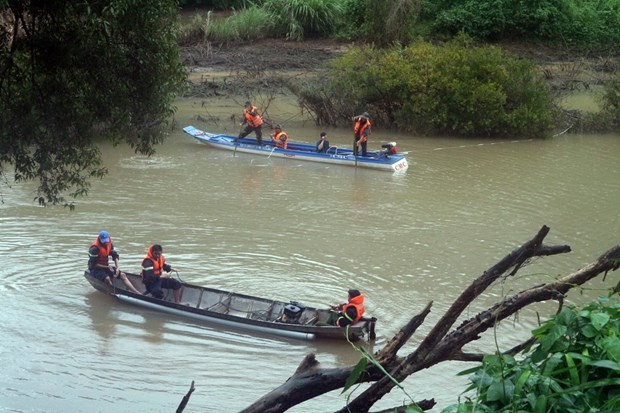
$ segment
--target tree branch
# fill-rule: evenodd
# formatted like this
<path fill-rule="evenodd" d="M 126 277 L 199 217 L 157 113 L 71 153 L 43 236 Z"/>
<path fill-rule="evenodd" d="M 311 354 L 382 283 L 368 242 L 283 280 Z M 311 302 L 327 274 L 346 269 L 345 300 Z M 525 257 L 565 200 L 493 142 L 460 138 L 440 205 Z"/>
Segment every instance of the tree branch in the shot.
<path fill-rule="evenodd" d="M 617 269 L 620 265 L 616 260 L 620 255 L 620 246 L 615 246 L 589 265 L 552 283 L 538 285 L 506 298 L 464 322 L 457 328 L 448 334 L 449 330 L 465 309 L 489 286 L 505 274 L 512 277 L 530 258 L 569 252 L 570 246 L 546 246 L 542 243 L 550 229 L 544 225 L 535 237 L 510 253 L 480 276 L 462 293 L 416 349 L 405 357 L 398 357 L 397 353 L 425 320 L 431 309 L 432 301 L 416 315 L 380 350 L 375 353 L 375 359 L 397 382 L 401 382 L 414 373 L 444 361 L 453 360 L 480 361 L 484 355 L 466 353 L 461 350 L 468 343 L 479 338 L 481 334 L 529 304 L 552 299 L 561 300 L 569 290 L 590 280 L 600 274 Z M 342 368 L 321 368 L 314 354 L 309 354 L 302 362 L 295 373 L 286 382 L 245 409 L 242 413 L 270 413 L 283 412 L 295 405 L 344 386 L 347 379 L 353 371 L 354 366 Z M 370 362 L 358 382 L 375 382 L 337 413 L 366 412 L 397 384 Z M 533 337 L 509 350 L 504 354 L 515 354 L 533 343 Z M 396 409 L 405 409 L 405 405 Z"/>
<path fill-rule="evenodd" d="M 512 268 L 511 276 L 515 274 L 527 260 L 540 255 L 550 255 L 570 251 L 570 246 L 545 247 L 542 243 L 550 228 L 544 225 L 532 239 L 514 250 L 471 283 L 455 301 L 414 352 L 408 355 L 404 361 L 393 371 L 388 371 L 393 378 L 400 382 L 413 373 L 431 366 L 447 359 L 449 354 L 455 349 L 459 349 L 468 342 L 474 339 L 470 336 L 468 341 L 463 341 L 462 345 L 448 349 L 440 344 L 451 327 L 466 308 L 495 281 Z M 395 386 L 394 381 L 388 377 L 384 377 L 367 389 L 349 405 L 354 411 L 365 412 Z"/>
<path fill-rule="evenodd" d="M 190 387 L 190 388 L 182 400 L 176 411 L 176 413 L 182 413 L 186 406 L 192 393 L 193 393 L 195 389 L 194 385 L 194 381 L 192 381 Z"/>

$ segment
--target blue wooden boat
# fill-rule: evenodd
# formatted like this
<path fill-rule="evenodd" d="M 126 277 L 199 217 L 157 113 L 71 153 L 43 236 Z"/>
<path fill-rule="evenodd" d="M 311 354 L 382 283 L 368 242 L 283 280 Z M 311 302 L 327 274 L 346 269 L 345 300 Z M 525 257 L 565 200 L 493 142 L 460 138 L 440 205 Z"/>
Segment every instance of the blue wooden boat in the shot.
<path fill-rule="evenodd" d="M 376 317 L 365 317 L 347 329 L 333 325 L 334 312 L 328 308 L 323 309 L 308 307 L 295 301 L 284 301 L 268 299 L 181 282 L 182 288 L 180 304 L 175 303 L 172 293 L 167 294 L 161 300 L 146 294 L 144 285 L 139 274 L 126 273 L 129 280 L 143 294 L 136 294 L 128 290 L 120 279 L 113 278 L 113 287 L 94 277 L 86 270 L 83 275 L 95 289 L 115 297 L 118 301 L 190 319 L 210 325 L 218 325 L 226 327 L 302 340 L 327 339 L 336 339 L 343 340 L 347 338 L 347 330 L 349 339 L 354 340 L 362 339 L 375 340 Z"/>
<path fill-rule="evenodd" d="M 275 157 L 342 165 L 395 172 L 405 171 L 408 167 L 407 159 L 403 156 L 398 154 L 389 154 L 384 151 L 369 151 L 367 156 L 355 156 L 352 149 L 334 146 L 330 147 L 326 153 L 318 153 L 313 145 L 288 141 L 288 149 L 279 148 L 265 140 L 263 145 L 257 145 L 257 141 L 253 138 L 243 138 L 235 143 L 235 136 L 205 132 L 192 126 L 186 126 L 182 130 L 200 142 L 216 148 L 238 152 Z"/>

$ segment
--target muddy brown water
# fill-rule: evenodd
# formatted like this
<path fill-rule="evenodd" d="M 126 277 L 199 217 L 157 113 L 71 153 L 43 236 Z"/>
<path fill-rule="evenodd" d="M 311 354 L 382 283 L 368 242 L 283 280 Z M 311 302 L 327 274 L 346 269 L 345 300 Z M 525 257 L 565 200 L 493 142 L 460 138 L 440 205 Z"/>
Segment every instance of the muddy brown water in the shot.
<path fill-rule="evenodd" d="M 237 133 L 238 125 L 228 118 L 240 109 L 231 101 L 180 100 L 177 124 L 168 140 L 151 159 L 136 155 L 128 148 L 101 147 L 110 175 L 94 183 L 89 197 L 79 200 L 74 213 L 60 207 L 41 208 L 31 203 L 34 184 L 19 184 L 3 191 L 4 203 L 0 205 L 2 273 L 0 410 L 15 412 L 99 412 L 174 411 L 194 379 L 196 387 L 186 412 L 234 412 L 244 408 L 291 376 L 304 356 L 313 351 L 324 367 L 352 365 L 360 357 L 348 343 L 304 342 L 205 325 L 118 303 L 96 291 L 82 278 L 88 247 L 102 228 L 111 232 L 124 269 L 137 271 L 149 243 L 163 243 L 165 256 L 185 281 L 245 293 L 323 306 L 343 301 L 347 288 L 356 287 L 366 293 L 368 311 L 378 318 L 376 350 L 431 299 L 434 307 L 426 322 L 403 352 L 411 351 L 468 283 L 536 233 L 543 224 L 551 227 L 548 244 L 570 244 L 573 253 L 538 260 L 521 270 L 518 276 L 485 292 L 463 316 L 471 316 L 506 295 L 578 269 L 618 242 L 620 191 L 620 136 L 563 135 L 549 140 L 470 140 L 425 138 L 375 130 L 369 146 L 376 148 L 384 141 L 398 141 L 401 151 L 408 152 L 410 167 L 405 175 L 237 154 L 212 149 L 191 140 L 180 131 L 187 123 L 211 131 Z M 406 380 L 403 387 L 414 399 L 435 398 L 439 409 L 454 401 L 467 382 L 455 374 L 471 365 L 448 362 Z M 313 143 L 321 130 L 297 114 L 296 108 L 286 100 L 270 108 L 271 116 L 282 121 L 291 138 Z M 536 323 L 535 309 L 527 309 L 498 328 L 497 341 L 504 350 L 525 338 Z M 334 411 L 346 402 L 337 391 L 290 410 L 296 412 Z M 596 279 L 580 294 L 572 292 L 568 301 L 580 303 L 589 301 L 620 280 L 613 272 L 605 284 Z M 332 144 L 348 145 L 352 138 L 349 129 L 327 129 Z M 467 348 L 471 351 L 493 351 L 495 338 L 492 331 Z M 407 396 L 395 389 L 375 409 L 398 405 Z M 555 310 L 551 302 L 535 308 L 543 318 Z M 217 120 L 207 124 L 196 119 L 198 115 Z"/>

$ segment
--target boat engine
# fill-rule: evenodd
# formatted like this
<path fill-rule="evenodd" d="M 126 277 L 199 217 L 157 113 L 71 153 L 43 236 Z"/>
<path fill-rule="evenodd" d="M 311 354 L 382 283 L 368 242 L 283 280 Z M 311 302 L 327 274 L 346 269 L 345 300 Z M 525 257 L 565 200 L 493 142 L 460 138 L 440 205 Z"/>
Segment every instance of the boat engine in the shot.
<path fill-rule="evenodd" d="M 284 311 L 282 317 L 282 322 L 293 323 L 298 323 L 301 316 L 305 308 L 302 305 L 295 301 L 291 301 L 290 303 L 284 307 Z"/>
<path fill-rule="evenodd" d="M 391 142 L 386 144 L 382 144 L 381 146 L 383 149 L 382 153 L 386 155 L 393 155 L 397 154 L 398 150 L 396 144 L 396 142 Z"/>

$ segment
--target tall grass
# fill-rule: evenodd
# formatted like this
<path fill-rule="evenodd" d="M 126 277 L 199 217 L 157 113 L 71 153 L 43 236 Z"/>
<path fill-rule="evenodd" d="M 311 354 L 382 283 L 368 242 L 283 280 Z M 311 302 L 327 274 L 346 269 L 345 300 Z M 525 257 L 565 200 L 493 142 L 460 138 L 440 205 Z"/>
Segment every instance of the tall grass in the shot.
<path fill-rule="evenodd" d="M 272 33 L 277 36 L 283 36 L 291 40 L 301 40 L 305 37 L 313 36 L 324 37 L 332 33 L 334 27 L 342 13 L 342 2 L 337 0 L 266 0 L 263 7 L 269 13 L 272 23 Z"/>
<path fill-rule="evenodd" d="M 184 29 L 181 35 L 182 43 L 194 43 L 202 41 L 208 41 L 226 43 L 263 38 L 269 35 L 270 17 L 268 13 L 265 9 L 254 6 L 238 11 L 234 11 L 231 15 L 225 18 L 215 18 L 211 10 L 206 15 L 196 15 L 192 21 Z"/>

